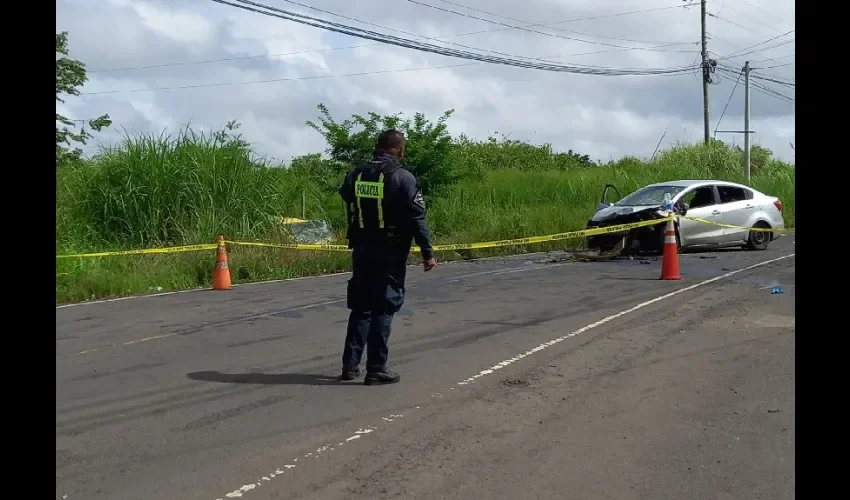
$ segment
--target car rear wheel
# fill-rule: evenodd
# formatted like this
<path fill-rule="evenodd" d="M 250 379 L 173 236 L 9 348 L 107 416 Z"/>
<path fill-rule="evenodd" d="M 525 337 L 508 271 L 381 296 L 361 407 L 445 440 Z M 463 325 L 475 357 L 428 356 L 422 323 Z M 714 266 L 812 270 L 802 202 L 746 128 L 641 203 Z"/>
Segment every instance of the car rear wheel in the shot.
<path fill-rule="evenodd" d="M 746 249 L 762 251 L 767 249 L 771 240 L 771 233 L 764 231 L 749 231 Z M 769 224 L 759 221 L 752 228 L 766 229 L 770 228 Z"/>

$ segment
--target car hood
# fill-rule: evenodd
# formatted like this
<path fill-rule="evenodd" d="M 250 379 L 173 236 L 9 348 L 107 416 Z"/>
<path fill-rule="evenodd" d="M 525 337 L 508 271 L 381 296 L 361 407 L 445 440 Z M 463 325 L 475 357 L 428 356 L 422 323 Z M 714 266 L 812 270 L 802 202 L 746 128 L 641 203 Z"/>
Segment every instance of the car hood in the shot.
<path fill-rule="evenodd" d="M 655 206 L 638 207 L 624 206 L 609 206 L 601 209 L 594 214 L 590 220 L 593 222 L 601 222 L 619 218 L 633 214 L 644 212 L 658 211 L 661 207 Z"/>

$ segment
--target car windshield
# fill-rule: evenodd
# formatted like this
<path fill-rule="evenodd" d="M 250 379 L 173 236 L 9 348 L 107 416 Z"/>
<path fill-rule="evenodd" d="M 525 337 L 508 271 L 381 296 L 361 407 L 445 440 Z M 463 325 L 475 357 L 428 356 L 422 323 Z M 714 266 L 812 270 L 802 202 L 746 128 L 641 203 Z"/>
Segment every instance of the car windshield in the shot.
<path fill-rule="evenodd" d="M 615 204 L 619 206 L 657 206 L 664 205 L 665 193 L 669 193 L 671 199 L 684 189 L 684 187 L 678 186 L 647 186 L 627 196 Z"/>

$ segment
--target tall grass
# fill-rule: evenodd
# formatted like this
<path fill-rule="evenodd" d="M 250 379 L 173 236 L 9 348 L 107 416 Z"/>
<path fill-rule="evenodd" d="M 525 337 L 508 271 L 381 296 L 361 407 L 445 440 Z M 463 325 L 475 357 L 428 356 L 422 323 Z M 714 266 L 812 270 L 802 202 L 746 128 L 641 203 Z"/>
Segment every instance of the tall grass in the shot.
<path fill-rule="evenodd" d="M 219 133 L 209 135 L 197 134 L 187 128 L 174 137 L 156 136 L 130 137 L 76 167 L 61 170 L 57 177 L 57 254 L 213 242 L 219 233 L 230 239 L 275 242 L 289 241 L 279 218 L 301 215 L 302 194 L 307 197 L 307 218 L 326 219 L 340 239 L 344 230 L 344 208 L 334 189 L 344 171 L 315 156 L 303 158 L 287 169 L 253 156 L 248 145 L 238 138 Z M 599 166 L 576 154 L 554 154 L 548 147 L 503 140 L 475 142 L 462 137 L 455 142 L 451 162 L 463 180 L 428 200 L 429 222 L 437 243 L 467 242 L 547 234 L 582 228 L 593 212 L 605 184 L 615 184 L 624 195 L 649 183 L 679 179 L 716 178 L 742 182 L 741 152 L 723 145 L 678 145 L 649 161 L 628 157 Z M 82 259 L 57 259 L 57 302 L 209 285 L 214 256 L 210 253 L 200 253 Z M 232 247 L 231 266 L 234 282 L 291 277 L 347 269 L 348 254 Z M 794 169 L 756 148 L 753 155 L 752 187 L 778 197 L 784 202 L 786 224 L 794 226 Z M 580 245 L 580 240 L 548 245 L 544 248 Z M 476 253 L 487 254 L 524 249 L 503 249 Z"/>

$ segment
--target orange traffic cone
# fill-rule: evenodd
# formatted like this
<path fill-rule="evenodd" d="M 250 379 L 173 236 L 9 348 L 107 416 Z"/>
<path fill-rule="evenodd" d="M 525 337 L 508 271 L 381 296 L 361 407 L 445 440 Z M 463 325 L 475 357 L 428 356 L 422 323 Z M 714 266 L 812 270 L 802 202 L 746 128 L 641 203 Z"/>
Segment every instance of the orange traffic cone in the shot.
<path fill-rule="evenodd" d="M 661 280 L 677 280 L 681 279 L 679 267 L 678 251 L 674 223 L 671 218 L 667 223 L 665 231 L 662 262 Z"/>
<path fill-rule="evenodd" d="M 212 290 L 231 290 L 231 278 L 228 266 L 228 261 L 226 249 L 223 236 L 218 236 L 217 241 L 217 246 L 216 261 L 213 276 Z"/>

